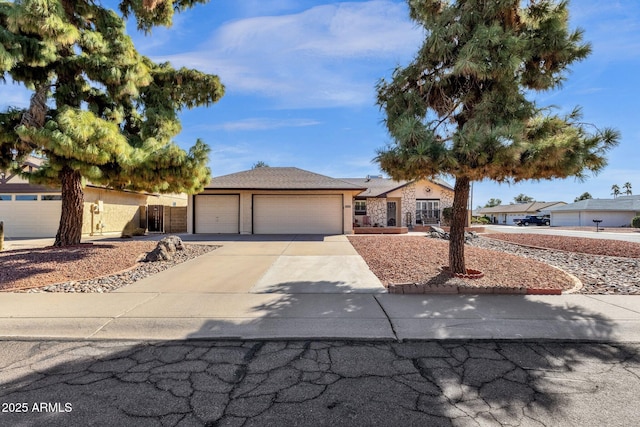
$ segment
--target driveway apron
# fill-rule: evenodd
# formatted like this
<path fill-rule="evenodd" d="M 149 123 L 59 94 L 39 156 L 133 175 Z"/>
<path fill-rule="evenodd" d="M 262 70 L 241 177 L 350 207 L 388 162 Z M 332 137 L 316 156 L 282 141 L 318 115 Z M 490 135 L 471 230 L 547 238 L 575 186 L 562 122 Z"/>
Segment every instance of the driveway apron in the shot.
<path fill-rule="evenodd" d="M 234 236 L 183 236 L 185 242 L 198 238 L 194 243 L 222 245 L 218 249 L 121 289 L 116 292 L 193 293 L 279 293 L 286 294 L 309 293 L 385 293 L 386 289 L 358 254 L 345 236 L 313 236 L 293 235 L 289 236 Z"/>
<path fill-rule="evenodd" d="M 182 239 L 187 243 L 214 244 L 222 246 L 213 251 L 120 289 L 116 292 L 141 297 L 147 295 L 149 299 L 115 317 L 92 334 L 93 338 L 134 339 L 239 338 L 255 339 L 288 338 L 301 338 L 396 339 L 390 323 L 375 297 L 386 290 L 344 236 L 186 236 Z"/>

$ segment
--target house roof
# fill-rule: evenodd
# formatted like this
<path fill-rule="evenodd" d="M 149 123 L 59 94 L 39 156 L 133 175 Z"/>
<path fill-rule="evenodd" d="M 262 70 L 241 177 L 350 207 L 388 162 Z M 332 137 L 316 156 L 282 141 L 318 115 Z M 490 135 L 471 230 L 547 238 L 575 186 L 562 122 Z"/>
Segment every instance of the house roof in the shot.
<path fill-rule="evenodd" d="M 525 203 L 506 205 L 502 205 L 493 207 L 485 208 L 480 208 L 479 213 L 483 214 L 514 213 L 529 213 L 534 214 L 539 212 L 543 210 L 549 210 L 553 206 L 565 203 L 566 202 L 535 202 Z"/>
<path fill-rule="evenodd" d="M 53 187 L 41 185 L 36 185 L 28 183 L 13 183 L 9 181 L 17 175 L 12 174 L 11 175 L 0 177 L 0 191 L 7 193 L 16 194 L 43 193 L 58 193 L 62 190 L 60 186 Z M 85 183 L 87 187 L 100 188 L 112 191 L 118 191 L 126 193 L 141 194 L 151 196 L 160 196 L 160 194 L 141 191 L 137 191 L 122 189 L 114 189 L 104 185 L 99 185 L 89 182 Z M 24 169 L 28 167 L 35 169 L 39 168 L 45 163 L 46 159 L 29 155 L 23 162 L 22 167 Z"/>
<path fill-rule="evenodd" d="M 385 197 L 387 193 L 388 193 L 403 187 L 415 181 L 408 181 L 404 180 L 400 181 L 395 181 L 391 179 L 378 176 L 372 177 L 371 176 L 364 178 L 339 178 L 342 180 L 367 189 L 357 196 L 362 197 Z M 450 185 L 443 181 L 438 179 L 433 179 L 429 181 L 453 191 L 453 189 Z"/>
<path fill-rule="evenodd" d="M 637 196 L 623 196 L 613 199 L 589 199 L 550 209 L 551 212 L 562 211 L 627 211 L 640 212 L 640 196 L 636 195 Z"/>
<path fill-rule="evenodd" d="M 361 191 L 367 188 L 341 180 L 293 167 L 259 167 L 251 170 L 226 175 L 213 178 L 205 188 L 208 189 L 230 189 L 291 190 L 348 190 Z"/>

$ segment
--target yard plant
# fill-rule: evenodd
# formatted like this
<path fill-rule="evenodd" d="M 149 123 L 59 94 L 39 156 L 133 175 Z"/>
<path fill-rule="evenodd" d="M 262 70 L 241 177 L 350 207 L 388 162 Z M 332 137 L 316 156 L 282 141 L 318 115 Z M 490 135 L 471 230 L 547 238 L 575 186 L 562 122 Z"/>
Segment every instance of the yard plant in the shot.
<path fill-rule="evenodd" d="M 564 116 L 538 105 L 529 96 L 532 92 L 558 89 L 570 64 L 585 59 L 590 52 L 590 44 L 583 42 L 583 31 L 568 29 L 568 2 L 547 0 L 408 0 L 410 17 L 425 29 L 425 39 L 411 64 L 396 69 L 390 80 L 382 80 L 378 85 L 378 104 L 385 112 L 384 120 L 393 143 L 380 150 L 376 158 L 382 169 L 395 179 L 415 179 L 446 175 L 456 179 L 448 260 L 453 273 L 465 273 L 464 232 L 471 181 L 485 179 L 506 182 L 574 177 L 583 178 L 590 172 L 599 172 L 606 164 L 605 153 L 618 143 L 619 133 L 612 129 L 600 129 L 582 122 L 579 107 Z"/>
<path fill-rule="evenodd" d="M 155 63 L 137 51 L 131 39 L 125 32 L 125 18 L 133 15 L 140 30 L 149 31 L 154 25 L 170 25 L 174 12 L 186 9 L 204 0 L 121 0 L 118 13 L 92 0 L 0 0 L 0 79 L 22 85 L 33 92 L 29 109 L 11 108 L 0 115 L 0 169 L 20 168 L 25 157 L 33 153 L 42 155 L 46 161 L 40 169 L 27 175 L 30 182 L 62 187 L 62 214 L 54 246 L 78 245 L 81 237 L 83 208 L 83 186 L 87 181 L 112 188 L 154 192 L 198 192 L 211 177 L 207 166 L 209 149 L 200 139 L 186 152 L 172 140 L 181 130 L 178 113 L 182 109 L 211 104 L 223 97 L 224 89 L 217 76 L 185 68 L 175 69 L 168 63 Z"/>

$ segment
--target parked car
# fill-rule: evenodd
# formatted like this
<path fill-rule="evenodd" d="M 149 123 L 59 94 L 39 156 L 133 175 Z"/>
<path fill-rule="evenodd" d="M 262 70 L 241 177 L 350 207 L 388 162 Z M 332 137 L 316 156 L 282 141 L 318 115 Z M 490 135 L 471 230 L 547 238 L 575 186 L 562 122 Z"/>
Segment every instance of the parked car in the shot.
<path fill-rule="evenodd" d="M 519 226 L 527 226 L 531 224 L 549 226 L 550 224 L 550 218 L 545 216 L 526 216 L 526 217 L 517 221 L 516 224 Z"/>

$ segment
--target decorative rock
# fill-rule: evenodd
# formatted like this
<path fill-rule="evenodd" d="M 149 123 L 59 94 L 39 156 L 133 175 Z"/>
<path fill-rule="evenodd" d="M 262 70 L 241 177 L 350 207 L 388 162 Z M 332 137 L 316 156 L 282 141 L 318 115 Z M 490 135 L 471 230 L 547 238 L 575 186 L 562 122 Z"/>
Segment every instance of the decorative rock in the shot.
<path fill-rule="evenodd" d="M 168 261 L 172 259 L 174 255 L 177 250 L 184 250 L 184 246 L 182 240 L 177 236 L 167 236 L 158 242 L 156 248 L 149 252 L 143 261 L 147 262 Z"/>
<path fill-rule="evenodd" d="M 434 226 L 430 226 L 429 230 L 430 232 L 434 232 L 440 234 L 446 234 L 446 232 L 442 228 Z"/>
<path fill-rule="evenodd" d="M 441 228 L 434 226 L 430 226 L 429 231 L 429 236 L 433 238 L 437 238 L 446 240 L 450 240 L 450 233 L 446 232 Z M 467 232 L 465 231 L 464 235 L 464 239 L 465 243 L 468 243 L 477 238 L 478 238 L 478 234 L 475 232 Z"/>

